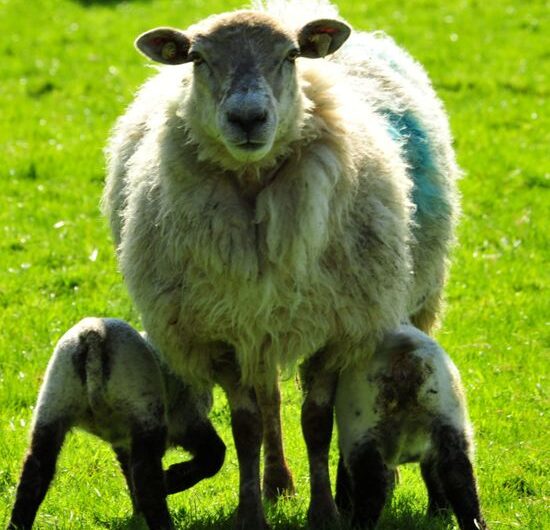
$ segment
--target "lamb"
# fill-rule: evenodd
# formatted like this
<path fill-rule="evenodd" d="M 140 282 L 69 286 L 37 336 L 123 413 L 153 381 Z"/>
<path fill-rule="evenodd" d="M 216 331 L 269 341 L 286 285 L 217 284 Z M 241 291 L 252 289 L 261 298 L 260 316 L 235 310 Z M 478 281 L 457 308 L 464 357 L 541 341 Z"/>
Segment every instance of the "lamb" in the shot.
<path fill-rule="evenodd" d="M 364 372 L 344 371 L 339 378 L 336 402 L 336 414 L 341 455 L 338 468 L 336 502 L 341 511 L 351 513 L 353 528 L 374 528 L 392 487 L 397 465 L 408 462 L 419 462 L 429 498 L 428 515 L 445 514 L 451 506 L 462 530 L 488 529 L 481 514 L 472 464 L 473 454 L 472 430 L 468 419 L 465 400 L 459 373 L 455 365 L 438 343 L 413 326 L 403 325 L 398 330 L 387 334 Z"/>
<path fill-rule="evenodd" d="M 292 478 L 284 457 L 280 422 L 278 376 L 300 364 L 304 391 L 302 425 L 310 463 L 311 500 L 308 515 L 312 526 L 319 527 L 339 518 L 330 489 L 328 458 L 338 371 L 367 362 L 382 336 L 408 317 L 427 332 L 438 315 L 458 206 L 456 166 L 446 116 L 423 69 L 387 37 L 352 31 L 327 1 L 274 1 L 253 9 L 212 16 L 185 30 L 163 27 L 146 32 L 135 41 L 139 51 L 165 66 L 141 88 L 132 104 L 117 123 L 107 148 L 108 173 L 102 208 L 109 220 L 122 274 L 145 328 L 173 371 L 198 388 L 220 384 L 228 397 L 240 470 L 240 490 L 236 526 L 252 530 L 268 528 L 261 502 L 259 463 L 261 442 L 265 440 L 265 490 L 278 491 L 292 488 Z"/>
<path fill-rule="evenodd" d="M 166 502 L 166 495 L 181 491 L 218 472 L 224 462 L 225 446 L 207 417 L 212 401 L 210 392 L 197 393 L 173 375 L 160 363 L 153 347 L 136 331 L 124 321 L 113 319 L 86 318 L 68 331 L 59 341 L 48 366 L 35 411 L 29 451 L 25 460 L 8 529 L 30 529 L 55 472 L 56 461 L 66 434 L 73 426 L 77 426 L 109 442 L 113 447 L 128 485 L 135 512 L 142 512 L 150 529 L 174 529 Z M 174 464 L 163 474 L 161 459 L 168 445 L 182 447 L 194 455 L 190 461 Z"/>

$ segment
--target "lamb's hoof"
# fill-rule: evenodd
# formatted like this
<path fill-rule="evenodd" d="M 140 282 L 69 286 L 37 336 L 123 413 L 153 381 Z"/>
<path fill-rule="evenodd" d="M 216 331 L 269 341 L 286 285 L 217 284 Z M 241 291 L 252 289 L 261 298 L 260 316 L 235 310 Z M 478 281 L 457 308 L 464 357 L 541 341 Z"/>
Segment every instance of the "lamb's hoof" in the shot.
<path fill-rule="evenodd" d="M 341 520 L 338 511 L 334 502 L 326 502 L 322 504 L 310 505 L 308 512 L 308 527 L 312 530 L 339 530 L 341 527 Z"/>
<path fill-rule="evenodd" d="M 294 484 L 292 475 L 289 469 L 286 466 L 282 467 L 279 466 L 275 467 L 265 468 L 263 484 L 263 494 L 265 499 L 271 502 L 275 502 L 279 497 L 287 498 L 293 496 L 295 492 Z"/>

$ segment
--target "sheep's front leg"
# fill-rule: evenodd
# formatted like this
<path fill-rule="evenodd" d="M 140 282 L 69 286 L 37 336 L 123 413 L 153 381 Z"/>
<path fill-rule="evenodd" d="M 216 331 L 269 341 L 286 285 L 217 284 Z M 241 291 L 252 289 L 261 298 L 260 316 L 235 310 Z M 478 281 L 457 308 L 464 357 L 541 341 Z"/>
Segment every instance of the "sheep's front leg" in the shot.
<path fill-rule="evenodd" d="M 310 504 L 308 512 L 308 520 L 311 527 L 316 529 L 325 527 L 334 528 L 338 523 L 338 512 L 332 496 L 328 463 L 328 458 L 333 426 L 333 413 L 335 393 L 338 375 L 325 369 L 322 351 L 304 363 L 300 369 L 304 395 L 301 417 L 302 429 L 308 453 L 310 477 Z"/>
<path fill-rule="evenodd" d="M 67 430 L 64 422 L 60 420 L 45 425 L 36 423 L 32 435 L 30 448 L 25 460 L 16 495 L 16 499 L 9 524 L 7 529 L 30 530 L 33 524 L 38 509 L 45 496 L 55 473 L 56 462 Z"/>
<path fill-rule="evenodd" d="M 221 385 L 225 392 L 230 406 L 232 429 L 239 465 L 239 502 L 235 527 L 239 530 L 268 530 L 269 526 L 266 521 L 261 500 L 260 479 L 260 457 L 262 438 L 262 419 L 254 388 L 247 386 L 241 385 L 239 369 L 235 361 L 217 368 L 216 373 L 217 382 Z"/>
<path fill-rule="evenodd" d="M 166 432 L 164 428 L 159 428 L 151 430 L 136 428 L 132 434 L 130 457 L 131 484 L 133 485 L 137 507 L 144 517 L 150 530 L 170 530 L 174 528 L 168 509 L 166 501 L 166 493 L 164 481 L 164 473 L 162 467 L 162 457 L 166 448 Z"/>
<path fill-rule="evenodd" d="M 281 408 L 281 395 L 278 379 L 273 388 L 267 385 L 258 384 L 255 388 L 259 406 L 262 414 L 264 454 L 264 467 L 263 492 L 266 499 L 273 500 L 282 495 L 292 495 L 294 491 L 293 478 L 285 459 L 282 435 Z"/>

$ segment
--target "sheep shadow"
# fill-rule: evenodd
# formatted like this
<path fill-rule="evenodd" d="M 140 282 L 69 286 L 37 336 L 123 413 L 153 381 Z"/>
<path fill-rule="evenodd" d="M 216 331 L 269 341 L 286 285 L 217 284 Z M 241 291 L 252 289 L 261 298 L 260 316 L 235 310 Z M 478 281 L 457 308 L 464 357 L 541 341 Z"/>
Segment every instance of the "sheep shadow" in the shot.
<path fill-rule="evenodd" d="M 412 508 L 404 507 L 397 513 L 390 508 L 385 510 L 376 528 L 378 530 L 448 530 L 453 527 L 451 520 L 446 518 L 435 518 L 427 517 L 424 513 Z M 183 530 L 234 530 L 234 514 L 222 509 L 209 515 L 204 515 L 199 519 L 189 515 L 183 508 L 172 513 L 177 527 Z M 315 530 L 308 526 L 305 515 L 285 514 L 282 509 L 275 507 L 267 508 L 267 517 L 272 530 Z M 110 521 L 108 527 L 114 530 L 147 530 L 147 526 L 141 517 L 132 516 L 124 519 L 118 519 Z M 333 529 L 327 527 L 322 530 L 353 530 L 349 521 L 343 520 L 341 524 Z"/>
<path fill-rule="evenodd" d="M 131 2 L 138 3 L 143 3 L 147 2 L 148 3 L 152 0 L 74 0 L 72 1 L 84 7 L 101 6 L 115 6 L 119 4 Z"/>

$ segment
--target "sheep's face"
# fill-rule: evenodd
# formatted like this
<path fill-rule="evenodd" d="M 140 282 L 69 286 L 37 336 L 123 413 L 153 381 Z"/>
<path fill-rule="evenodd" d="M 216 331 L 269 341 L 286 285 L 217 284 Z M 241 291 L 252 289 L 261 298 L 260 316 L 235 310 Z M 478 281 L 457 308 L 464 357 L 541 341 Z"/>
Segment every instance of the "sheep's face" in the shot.
<path fill-rule="evenodd" d="M 287 30 L 267 14 L 249 11 L 243 11 L 214 17 L 185 32 L 169 28 L 158 28 L 139 36 L 135 45 L 148 57 L 165 64 L 193 63 L 193 84 L 190 109 L 194 126 L 198 126 L 209 138 L 221 144 L 233 160 L 244 165 L 259 162 L 273 153 L 274 147 L 287 137 L 301 112 L 301 96 L 298 86 L 295 61 L 298 56 L 313 58 L 322 57 L 337 50 L 349 36 L 350 30 L 344 23 L 334 20 L 319 20 L 308 24 L 297 32 Z"/>

